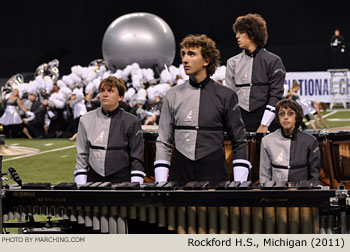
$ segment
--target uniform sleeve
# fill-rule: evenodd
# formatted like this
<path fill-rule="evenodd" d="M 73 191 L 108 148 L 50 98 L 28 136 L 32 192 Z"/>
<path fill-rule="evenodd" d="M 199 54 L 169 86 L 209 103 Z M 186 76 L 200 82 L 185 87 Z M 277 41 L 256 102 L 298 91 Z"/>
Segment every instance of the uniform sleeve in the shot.
<path fill-rule="evenodd" d="M 330 45 L 332 48 L 338 45 L 336 44 L 338 43 L 334 43 L 335 41 L 336 36 L 334 36 L 336 35 L 332 36 L 330 41 Z"/>
<path fill-rule="evenodd" d="M 235 88 L 234 76 L 235 66 L 233 61 L 228 60 L 227 63 L 226 71 L 225 76 L 225 80 L 226 86 L 234 91 L 236 91 Z"/>
<path fill-rule="evenodd" d="M 77 134 L 76 143 L 77 156 L 76 157 L 76 165 L 74 174 L 75 178 L 75 182 L 79 185 L 85 184 L 87 180 L 88 165 L 89 155 L 89 148 L 88 141 L 85 129 L 83 122 L 83 120 L 80 120 Z"/>
<path fill-rule="evenodd" d="M 144 176 L 146 175 L 143 171 L 143 161 L 142 161 L 144 150 L 144 141 L 140 122 L 136 119 L 132 124 L 128 136 L 129 137 L 128 142 L 128 146 L 130 154 L 130 160 L 131 164 L 130 168 L 131 174 L 131 182 L 136 182 L 143 183 Z"/>
<path fill-rule="evenodd" d="M 308 175 L 310 180 L 314 180 L 318 181 L 320 174 L 320 152 L 317 140 L 315 138 L 311 146 L 310 147 L 308 154 Z"/>
<path fill-rule="evenodd" d="M 231 141 L 232 148 L 234 160 L 233 161 L 233 172 L 235 181 L 246 181 L 248 176 L 251 165 L 248 159 L 248 152 L 247 145 L 246 132 L 244 124 L 241 118 L 240 110 L 238 104 L 238 100 L 236 92 L 232 92 L 230 99 L 226 102 L 225 109 L 225 123 L 224 127 Z"/>
<path fill-rule="evenodd" d="M 272 165 L 270 157 L 267 151 L 267 148 L 263 138 L 261 142 L 260 156 L 260 160 L 259 175 L 260 183 L 264 183 L 268 181 L 272 181 Z"/>
<path fill-rule="evenodd" d="M 232 149 L 234 153 L 235 158 L 239 159 L 243 159 L 247 160 L 247 145 L 246 132 L 244 124 L 242 120 L 240 110 L 238 104 L 238 100 L 236 92 L 232 92 L 230 99 L 226 100 L 225 111 L 225 123 L 224 127 L 227 132 L 232 145 Z"/>
<path fill-rule="evenodd" d="M 275 116 L 275 107 L 277 102 L 282 99 L 283 94 L 284 90 L 284 83 L 285 79 L 286 71 L 281 59 L 277 58 L 276 60 L 272 61 L 271 65 L 269 67 L 269 71 L 268 75 L 269 79 L 269 99 L 264 112 L 261 123 L 262 125 L 269 126 L 273 120 Z"/>
<path fill-rule="evenodd" d="M 281 59 L 279 58 L 278 58 L 271 64 L 269 74 L 269 98 L 268 105 L 275 107 L 276 103 L 280 100 L 281 100 L 283 95 L 284 89 L 284 83 L 285 79 L 286 71 Z"/>
<path fill-rule="evenodd" d="M 344 37 L 341 36 L 342 43 L 342 47 L 344 50 L 345 46 L 345 41 Z"/>
<path fill-rule="evenodd" d="M 174 139 L 174 130 L 175 126 L 174 119 L 174 115 L 169 104 L 168 98 L 165 95 L 161 112 L 158 130 L 158 137 L 156 141 L 156 159 L 154 164 L 155 170 L 155 178 L 157 182 L 162 182 L 167 181 L 170 165 L 170 161 Z"/>

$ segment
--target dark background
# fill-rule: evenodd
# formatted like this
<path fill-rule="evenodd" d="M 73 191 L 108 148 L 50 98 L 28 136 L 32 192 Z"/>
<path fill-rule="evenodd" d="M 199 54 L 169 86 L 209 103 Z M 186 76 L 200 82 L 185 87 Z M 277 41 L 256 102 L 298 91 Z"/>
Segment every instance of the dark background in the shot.
<path fill-rule="evenodd" d="M 279 55 L 282 59 L 288 71 L 324 71 L 329 68 L 330 56 L 330 40 L 335 28 L 339 28 L 346 41 L 350 39 L 349 6 L 345 1 L 320 2 L 310 1 L 227 1 L 185 0 L 142 1 L 128 0 L 120 1 L 94 0 L 24 1 L 10 0 L 1 8 L 0 21 L 0 79 L 8 78 L 16 73 L 32 73 L 41 64 L 56 58 L 60 60 L 60 74 L 70 74 L 70 67 L 77 64 L 85 66 L 91 61 L 98 58 L 102 58 L 101 46 L 104 33 L 110 23 L 120 16 L 131 12 L 148 12 L 159 16 L 169 24 L 175 36 L 177 47 L 176 57 L 173 64 L 177 66 L 181 63 L 178 54 L 178 45 L 183 37 L 191 33 L 196 34 L 205 33 L 215 41 L 221 52 L 222 63 L 226 65 L 226 60 L 240 51 L 236 43 L 232 29 L 232 25 L 236 17 L 249 13 L 259 13 L 265 18 L 268 27 L 269 37 L 267 49 Z M 350 63 L 348 50 L 346 50 L 344 60 L 344 67 L 348 67 Z"/>

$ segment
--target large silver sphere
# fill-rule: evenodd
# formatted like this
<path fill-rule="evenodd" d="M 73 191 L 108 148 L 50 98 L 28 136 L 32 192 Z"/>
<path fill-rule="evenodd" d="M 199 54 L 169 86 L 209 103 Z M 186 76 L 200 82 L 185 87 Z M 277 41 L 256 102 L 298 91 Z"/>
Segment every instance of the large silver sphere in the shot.
<path fill-rule="evenodd" d="M 168 66 L 172 64 L 175 56 L 175 51 L 176 51 L 174 34 L 171 29 L 165 21 L 159 17 L 153 14 L 140 12 L 141 13 L 133 13 L 124 15 L 113 21 L 107 29 L 104 35 L 102 46 L 103 57 L 108 67 L 113 71 L 125 68 L 126 66 L 135 62 L 139 64 L 141 68 L 145 68 L 152 67 L 157 64 L 160 70 L 164 68 L 164 64 Z"/>

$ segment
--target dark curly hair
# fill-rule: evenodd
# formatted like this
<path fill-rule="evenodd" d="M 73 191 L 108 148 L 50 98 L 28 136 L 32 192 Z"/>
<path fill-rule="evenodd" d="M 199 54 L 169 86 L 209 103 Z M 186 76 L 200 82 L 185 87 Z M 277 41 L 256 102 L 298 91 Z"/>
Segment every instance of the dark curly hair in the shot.
<path fill-rule="evenodd" d="M 268 34 L 267 29 L 266 22 L 263 18 L 263 17 L 258 14 L 246 14 L 248 15 L 238 17 L 233 25 L 233 30 L 236 34 L 238 32 L 243 33 L 247 33 L 250 39 L 254 40 L 256 44 L 260 47 L 265 47 L 267 43 L 268 39 Z"/>
<path fill-rule="evenodd" d="M 300 128 L 299 127 L 303 120 L 304 115 L 303 114 L 303 110 L 302 108 L 296 101 L 288 99 L 282 99 L 276 104 L 275 111 L 275 116 L 279 124 L 279 118 L 278 114 L 280 109 L 282 108 L 286 109 L 289 108 L 293 110 L 296 114 L 296 128 Z"/>
<path fill-rule="evenodd" d="M 207 74 L 210 75 L 214 74 L 217 66 L 219 66 L 220 62 L 220 52 L 216 47 L 216 45 L 214 41 L 210 38 L 203 34 L 201 35 L 189 35 L 184 38 L 180 44 L 181 49 L 182 48 L 196 48 L 201 47 L 201 53 L 203 58 L 209 60 L 209 63 L 206 69 L 207 69 Z"/>

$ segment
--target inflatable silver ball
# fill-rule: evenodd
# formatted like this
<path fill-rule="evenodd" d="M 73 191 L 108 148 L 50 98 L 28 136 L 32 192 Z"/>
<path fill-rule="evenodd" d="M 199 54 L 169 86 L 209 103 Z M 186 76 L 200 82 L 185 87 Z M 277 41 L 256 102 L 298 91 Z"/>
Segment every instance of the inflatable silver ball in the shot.
<path fill-rule="evenodd" d="M 103 57 L 108 67 L 113 71 L 117 69 L 122 69 L 135 62 L 139 64 L 141 68 L 151 68 L 157 64 L 160 70 L 164 68 L 164 64 L 168 66 L 172 64 L 175 56 L 176 47 L 175 44 L 175 38 L 171 29 L 165 21 L 159 17 L 153 14 L 139 12 L 141 13 L 132 13 L 124 15 L 118 18 L 111 23 L 104 34 L 102 46 Z"/>

